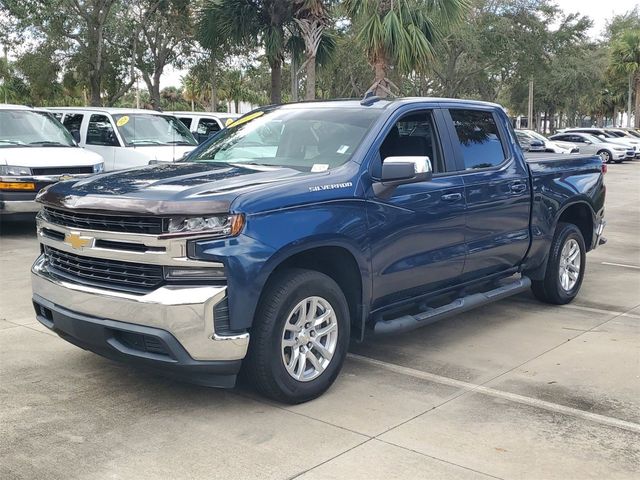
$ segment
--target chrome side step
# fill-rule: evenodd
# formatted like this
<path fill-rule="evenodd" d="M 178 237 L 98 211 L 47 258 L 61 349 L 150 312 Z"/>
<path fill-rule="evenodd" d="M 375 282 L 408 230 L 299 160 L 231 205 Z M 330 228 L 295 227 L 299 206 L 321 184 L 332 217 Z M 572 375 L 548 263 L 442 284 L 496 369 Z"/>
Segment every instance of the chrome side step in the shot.
<path fill-rule="evenodd" d="M 520 293 L 529 289 L 531 285 L 531 280 L 524 276 L 519 279 L 507 284 L 485 292 L 476 293 L 463 297 L 457 299 L 450 303 L 437 308 L 432 308 L 416 315 L 405 315 L 394 319 L 386 320 L 381 320 L 375 323 L 373 331 L 375 335 L 387 335 L 404 333 L 441 320 L 486 304 Z"/>

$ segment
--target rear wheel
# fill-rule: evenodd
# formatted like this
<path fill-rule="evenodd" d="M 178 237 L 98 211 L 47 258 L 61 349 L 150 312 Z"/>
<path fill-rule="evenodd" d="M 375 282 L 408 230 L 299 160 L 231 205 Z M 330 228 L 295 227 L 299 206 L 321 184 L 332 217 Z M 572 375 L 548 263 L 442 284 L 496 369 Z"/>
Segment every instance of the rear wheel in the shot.
<path fill-rule="evenodd" d="M 567 223 L 559 223 L 552 242 L 544 280 L 532 281 L 532 290 L 537 299 L 547 303 L 558 304 L 565 304 L 571 302 L 579 292 L 583 279 L 586 263 L 586 252 L 584 240 L 581 231 L 576 225 Z"/>
<path fill-rule="evenodd" d="M 276 400 L 288 403 L 301 403 L 317 397 L 326 391 L 335 380 L 342 366 L 347 351 L 350 331 L 349 311 L 345 296 L 334 280 L 320 272 L 298 269 L 289 269 L 276 276 L 262 298 L 251 333 L 251 341 L 244 369 L 253 385 L 263 394 Z"/>

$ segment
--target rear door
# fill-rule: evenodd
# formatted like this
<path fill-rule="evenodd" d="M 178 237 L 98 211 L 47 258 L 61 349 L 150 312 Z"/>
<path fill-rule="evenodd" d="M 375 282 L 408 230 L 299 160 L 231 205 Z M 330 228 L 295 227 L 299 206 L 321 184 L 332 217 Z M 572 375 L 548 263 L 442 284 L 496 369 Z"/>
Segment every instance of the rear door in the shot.
<path fill-rule="evenodd" d="M 377 196 L 371 187 L 367 193 L 367 211 L 372 262 L 373 309 L 398 301 L 402 301 L 457 282 L 463 268 L 465 256 L 465 211 L 464 186 L 461 178 L 447 160 L 452 158 L 451 143 L 441 112 L 437 109 L 426 109 L 408 111 L 395 119 L 392 125 L 383 132 L 382 141 L 371 160 L 370 171 L 374 180 L 379 177 L 384 159 L 393 156 L 428 156 L 433 164 L 434 176 L 431 181 L 397 186 L 390 194 Z"/>
<path fill-rule="evenodd" d="M 530 238 L 530 220 L 531 194 L 528 170 L 525 163 L 513 147 L 515 140 L 506 122 L 491 108 L 450 108 L 448 113 L 452 127 L 452 141 L 455 150 L 460 177 L 463 181 L 466 206 L 466 221 L 465 238 L 467 253 L 463 274 L 465 281 L 506 270 L 519 264 L 528 250 Z"/>

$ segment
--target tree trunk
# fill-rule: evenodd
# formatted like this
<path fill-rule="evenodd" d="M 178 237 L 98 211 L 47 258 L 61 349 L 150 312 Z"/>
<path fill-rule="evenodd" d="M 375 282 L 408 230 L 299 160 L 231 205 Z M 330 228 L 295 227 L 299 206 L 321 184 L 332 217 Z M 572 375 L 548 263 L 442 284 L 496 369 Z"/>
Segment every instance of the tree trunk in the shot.
<path fill-rule="evenodd" d="M 271 86 L 270 99 L 272 104 L 278 104 L 282 103 L 282 62 L 280 58 L 276 59 L 270 59 L 269 62 L 271 70 Z"/>
<path fill-rule="evenodd" d="M 234 103 L 235 111 L 234 113 L 239 113 L 239 104 L 240 102 L 238 98 L 234 99 Z"/>
<path fill-rule="evenodd" d="M 315 100 L 316 78 L 316 58 L 315 56 L 308 59 L 306 66 L 306 89 L 305 100 Z"/>
<path fill-rule="evenodd" d="M 210 85 L 211 101 L 211 111 L 214 112 L 216 111 L 218 102 L 217 93 L 216 69 L 215 61 L 213 57 L 211 59 L 211 64 L 210 68 L 211 72 L 211 81 Z"/>
<path fill-rule="evenodd" d="M 95 70 L 90 72 L 90 105 L 93 106 L 101 106 L 101 73 Z"/>
<path fill-rule="evenodd" d="M 291 73 L 290 71 L 291 79 L 291 98 L 292 102 L 298 102 L 299 98 L 298 91 L 298 68 L 296 60 L 294 55 L 292 55 L 291 62 Z"/>
<path fill-rule="evenodd" d="M 636 74 L 635 87 L 635 116 L 634 125 L 635 129 L 640 128 L 640 73 Z"/>

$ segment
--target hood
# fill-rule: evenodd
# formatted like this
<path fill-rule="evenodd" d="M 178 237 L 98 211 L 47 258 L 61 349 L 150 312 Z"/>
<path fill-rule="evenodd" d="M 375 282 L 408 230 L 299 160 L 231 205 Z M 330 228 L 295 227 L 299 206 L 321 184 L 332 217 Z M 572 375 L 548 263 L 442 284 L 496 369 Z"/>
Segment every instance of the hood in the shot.
<path fill-rule="evenodd" d="M 288 168 L 257 166 L 242 166 L 238 164 L 215 164 L 177 162 L 118 171 L 92 176 L 79 180 L 60 182 L 47 189 L 37 200 L 44 203 L 67 208 L 159 214 L 198 214 L 228 212 L 231 203 L 239 194 L 264 187 L 270 184 L 296 181 L 300 178 L 322 174 L 303 172 Z"/>
<path fill-rule="evenodd" d="M 180 159 L 187 153 L 194 149 L 197 146 L 174 145 L 152 146 L 148 146 L 127 147 L 133 149 L 137 153 L 143 156 L 149 160 L 156 160 L 162 162 L 172 162 Z"/>
<path fill-rule="evenodd" d="M 3 148 L 0 148 L 0 164 L 34 168 L 86 166 L 102 163 L 103 161 L 102 157 L 98 154 L 82 148 L 76 147 L 29 147 Z"/>

